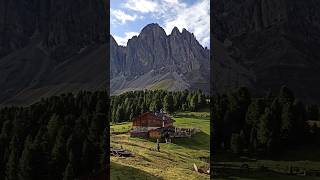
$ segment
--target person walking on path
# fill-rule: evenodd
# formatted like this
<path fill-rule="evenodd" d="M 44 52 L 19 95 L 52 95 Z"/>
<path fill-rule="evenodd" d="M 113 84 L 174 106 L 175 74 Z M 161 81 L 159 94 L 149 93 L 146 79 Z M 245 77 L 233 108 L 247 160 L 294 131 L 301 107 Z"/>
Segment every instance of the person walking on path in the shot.
<path fill-rule="evenodd" d="M 157 148 L 158 152 L 160 152 L 160 148 L 159 139 L 157 139 Z"/>

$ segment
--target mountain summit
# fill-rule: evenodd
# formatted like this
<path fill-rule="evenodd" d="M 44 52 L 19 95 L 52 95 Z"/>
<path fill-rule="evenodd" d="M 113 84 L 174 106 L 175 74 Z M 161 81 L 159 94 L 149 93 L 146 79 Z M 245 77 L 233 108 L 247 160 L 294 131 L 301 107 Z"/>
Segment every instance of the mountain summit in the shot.
<path fill-rule="evenodd" d="M 201 89 L 209 93 L 209 81 L 210 71 L 209 67 L 210 61 L 209 50 L 202 47 L 193 34 L 184 29 L 181 33 L 176 26 L 172 31 L 171 35 L 167 35 L 162 27 L 157 24 L 153 23 L 144 27 L 139 35 L 134 37 L 129 40 L 126 47 L 118 46 L 116 42 L 112 36 L 110 37 L 111 57 L 110 61 L 111 67 L 110 71 L 111 75 L 111 93 L 114 94 L 132 90 L 153 89 L 179 90 L 188 89 Z"/>

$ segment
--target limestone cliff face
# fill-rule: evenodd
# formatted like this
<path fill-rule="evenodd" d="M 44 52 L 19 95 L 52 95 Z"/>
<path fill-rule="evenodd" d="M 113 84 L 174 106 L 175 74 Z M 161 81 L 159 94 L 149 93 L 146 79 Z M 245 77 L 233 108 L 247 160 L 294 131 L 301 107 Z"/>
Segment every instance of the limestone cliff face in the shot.
<path fill-rule="evenodd" d="M 212 9 L 213 17 L 211 17 L 214 22 L 212 28 L 212 32 L 218 43 L 223 44 L 228 56 L 232 58 L 233 62 L 252 72 L 254 77 L 247 79 L 251 82 L 251 88 L 256 90 L 256 94 L 262 94 L 269 90 L 276 91 L 281 86 L 285 84 L 295 91 L 297 96 L 308 101 L 315 101 L 320 102 L 318 94 L 320 87 L 316 82 L 320 82 L 320 42 L 320 13 L 318 10 L 320 7 L 320 1 L 312 0 L 308 1 L 290 0 L 227 0 L 221 1 L 215 0 L 211 3 L 215 4 Z M 222 63 L 223 59 L 215 58 L 215 61 Z M 214 81 L 224 82 L 223 78 Z M 224 71 L 222 70 L 216 70 L 214 66 L 212 71 Z M 224 83 L 220 85 L 226 86 Z M 215 78 L 222 78 L 218 76 Z"/>
<path fill-rule="evenodd" d="M 104 22 L 106 18 L 103 2 L 98 0 L 88 1 L 80 1 L 72 0 L 68 1 L 60 0 L 35 0 L 27 1 L 7 0 L 0 2 L 0 57 L 6 55 L 11 52 L 27 46 L 32 41 L 32 37 L 38 36 L 44 48 L 55 58 L 61 60 L 76 53 L 83 46 L 98 42 L 106 42 L 106 27 Z"/>
<path fill-rule="evenodd" d="M 120 81 L 117 77 L 122 76 L 126 79 L 121 81 L 125 84 L 119 87 L 114 84 L 111 84 L 111 91 L 120 91 L 127 88 L 138 87 L 138 84 L 130 85 L 130 82 L 135 81 L 152 71 L 153 75 L 157 74 L 158 80 L 154 78 L 154 82 L 161 81 L 164 75 L 170 74 L 174 73 L 182 78 L 183 83 L 190 85 L 190 87 L 204 89 L 208 92 L 209 84 L 209 75 L 210 71 L 209 66 L 209 50 L 202 47 L 196 39 L 193 34 L 184 29 L 180 32 L 177 28 L 173 29 L 171 34 L 167 35 L 164 30 L 157 24 L 149 24 L 142 29 L 141 33 L 137 36 L 135 36 L 129 40 L 126 47 L 117 46 L 117 45 L 113 38 L 110 39 L 111 45 L 111 55 L 111 69 L 113 77 Z M 196 87 L 197 82 L 201 84 L 201 86 Z M 170 80 L 177 81 L 176 77 Z M 143 84 L 140 88 L 146 88 Z M 155 76 L 151 75 L 150 80 Z M 181 86 L 180 82 L 177 86 Z"/>
<path fill-rule="evenodd" d="M 106 88 L 107 49 L 106 44 L 108 39 L 106 26 L 107 20 L 107 13 L 104 1 L 98 0 L 83 1 L 69 0 L 28 0 L 24 1 L 12 0 L 2 0 L 0 3 L 0 104 L 28 104 L 42 97 L 57 94 L 64 92 L 92 88 L 101 87 L 103 80 Z"/>

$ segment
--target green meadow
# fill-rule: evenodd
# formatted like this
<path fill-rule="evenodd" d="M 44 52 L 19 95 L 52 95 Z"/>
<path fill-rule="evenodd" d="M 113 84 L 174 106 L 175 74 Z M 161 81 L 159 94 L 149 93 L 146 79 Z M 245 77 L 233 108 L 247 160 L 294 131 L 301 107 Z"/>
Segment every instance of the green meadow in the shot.
<path fill-rule="evenodd" d="M 134 179 L 141 179 L 145 180 L 152 179 L 171 179 L 210 179 L 210 176 L 206 174 L 202 174 L 194 171 L 193 164 L 195 164 L 199 167 L 208 167 L 209 165 L 207 159 L 210 155 L 210 119 L 208 110 L 201 112 L 181 112 L 174 115 L 173 117 L 176 122 L 174 122 L 174 126 L 188 128 L 198 128 L 202 131 L 190 138 L 173 139 L 171 143 L 160 143 L 160 152 L 150 150 L 150 148 L 156 148 L 156 143 L 154 140 L 138 138 L 131 138 L 128 132 L 129 132 L 132 123 L 111 124 L 111 147 L 121 147 L 134 153 L 134 157 L 117 157 L 111 156 L 111 180 Z M 112 132 L 119 132 L 113 135 Z"/>

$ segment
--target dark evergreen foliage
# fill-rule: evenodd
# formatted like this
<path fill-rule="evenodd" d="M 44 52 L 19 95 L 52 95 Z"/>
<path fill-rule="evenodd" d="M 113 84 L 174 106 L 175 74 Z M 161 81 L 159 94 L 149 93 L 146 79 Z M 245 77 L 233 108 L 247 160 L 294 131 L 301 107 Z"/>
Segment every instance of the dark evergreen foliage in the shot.
<path fill-rule="evenodd" d="M 0 111 L 0 177 L 6 179 L 11 180 L 24 179 L 22 180 L 51 179 L 72 179 L 87 176 L 105 168 L 106 164 L 100 162 L 106 162 L 106 154 L 103 148 L 106 140 L 103 139 L 105 129 L 107 128 L 108 102 L 108 93 L 104 91 L 90 92 L 82 91 L 75 95 L 70 93 L 43 99 L 37 103 L 26 107 L 3 107 Z"/>
<path fill-rule="evenodd" d="M 230 149 L 236 153 L 246 152 L 252 155 L 257 154 L 272 156 L 279 155 L 288 148 L 292 148 L 309 143 L 316 144 L 313 140 L 317 139 L 319 130 L 318 128 L 309 126 L 306 120 L 315 120 L 319 119 L 319 107 L 316 105 L 305 105 L 295 97 L 293 92 L 285 86 L 280 89 L 278 95 L 267 95 L 261 98 L 251 98 L 249 91 L 245 88 L 240 88 L 226 95 L 217 95 L 212 98 L 212 112 L 214 132 L 214 144 L 219 148 Z"/>
<path fill-rule="evenodd" d="M 111 96 L 111 118 L 113 123 L 118 123 L 126 121 L 130 121 L 134 117 L 141 114 L 141 113 L 150 111 L 153 112 L 158 111 L 162 109 L 171 114 L 177 111 L 196 111 L 208 105 L 207 101 L 208 97 L 199 90 L 195 91 L 189 91 L 187 90 L 174 92 L 170 92 L 162 90 L 158 90 L 154 91 L 147 90 L 145 91 L 135 91 L 124 93 L 118 96 Z"/>

